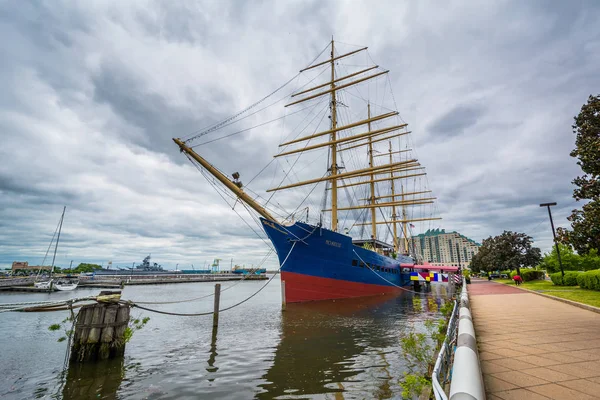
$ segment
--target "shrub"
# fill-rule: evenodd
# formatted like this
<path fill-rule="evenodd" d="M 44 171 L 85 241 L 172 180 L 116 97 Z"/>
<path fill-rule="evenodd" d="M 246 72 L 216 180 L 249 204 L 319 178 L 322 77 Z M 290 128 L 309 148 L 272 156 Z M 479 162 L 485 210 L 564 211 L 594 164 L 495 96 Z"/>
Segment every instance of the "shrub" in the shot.
<path fill-rule="evenodd" d="M 563 280 L 561 272 L 554 273 L 550 275 L 550 277 L 554 285 L 561 286 L 578 286 L 578 276 L 583 273 L 576 271 L 566 271 Z"/>
<path fill-rule="evenodd" d="M 580 287 L 585 289 L 596 290 L 600 291 L 600 270 L 591 270 L 580 274 L 577 278 L 577 282 Z"/>
<path fill-rule="evenodd" d="M 521 269 L 521 273 L 520 275 L 523 280 L 524 281 L 528 281 L 544 279 L 544 272 L 539 270 L 529 269 Z M 515 275 L 517 275 L 517 271 L 514 271 L 510 273 L 511 280 Z"/>

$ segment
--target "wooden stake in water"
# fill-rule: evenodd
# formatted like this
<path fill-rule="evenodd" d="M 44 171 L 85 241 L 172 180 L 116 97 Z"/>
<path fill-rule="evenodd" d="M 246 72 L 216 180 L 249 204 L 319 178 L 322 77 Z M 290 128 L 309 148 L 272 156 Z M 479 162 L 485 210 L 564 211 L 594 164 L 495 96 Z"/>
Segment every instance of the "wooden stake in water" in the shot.
<path fill-rule="evenodd" d="M 126 340 L 124 334 L 129 322 L 130 314 L 130 306 L 126 304 L 118 303 L 99 302 L 99 303 L 83 306 L 79 312 L 75 328 L 71 350 L 70 358 L 72 362 L 87 362 L 124 356 L 125 344 Z"/>
<path fill-rule="evenodd" d="M 220 293 L 221 285 L 219 284 L 215 284 L 214 303 L 213 325 L 213 327 L 217 327 L 218 325 L 219 314 L 220 300 Z"/>

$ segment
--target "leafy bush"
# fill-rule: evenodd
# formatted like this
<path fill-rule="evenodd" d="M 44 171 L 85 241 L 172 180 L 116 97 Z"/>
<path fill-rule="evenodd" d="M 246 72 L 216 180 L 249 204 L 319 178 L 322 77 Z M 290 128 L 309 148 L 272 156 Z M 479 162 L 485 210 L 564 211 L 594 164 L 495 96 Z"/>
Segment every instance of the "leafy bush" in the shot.
<path fill-rule="evenodd" d="M 579 274 L 577 278 L 577 283 L 581 288 L 600 291 L 600 270 L 592 270 L 584 273 Z"/>
<path fill-rule="evenodd" d="M 578 276 L 583 273 L 576 271 L 566 271 L 563 279 L 561 272 L 554 273 L 550 275 L 550 277 L 554 285 L 561 286 L 578 286 Z"/>
<path fill-rule="evenodd" d="M 523 268 L 520 275 L 523 280 L 523 281 L 527 281 L 538 280 L 544 279 L 544 271 L 532 269 L 525 269 Z M 518 272 L 514 271 L 510 273 L 510 277 L 513 278 L 517 273 Z"/>

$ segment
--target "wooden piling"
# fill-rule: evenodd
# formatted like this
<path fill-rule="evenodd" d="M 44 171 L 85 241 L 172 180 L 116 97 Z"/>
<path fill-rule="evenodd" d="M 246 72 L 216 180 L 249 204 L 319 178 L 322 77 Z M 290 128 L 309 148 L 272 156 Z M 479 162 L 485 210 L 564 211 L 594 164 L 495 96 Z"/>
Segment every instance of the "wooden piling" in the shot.
<path fill-rule="evenodd" d="M 130 314 L 130 305 L 113 302 L 98 302 L 100 303 L 83 306 L 79 312 L 73 335 L 70 359 L 73 362 L 86 362 L 98 360 L 103 360 L 124 355 L 126 341 L 125 334 L 129 322 Z"/>
<path fill-rule="evenodd" d="M 285 281 L 282 280 L 281 283 L 282 304 L 282 311 L 285 311 L 286 309 L 286 303 L 285 286 Z"/>
<path fill-rule="evenodd" d="M 217 327 L 218 325 L 219 314 L 220 300 L 220 293 L 221 285 L 219 284 L 215 284 L 214 303 L 213 323 L 213 327 Z"/>
<path fill-rule="evenodd" d="M 418 281 L 413 281 L 413 290 L 419 292 L 421 289 L 420 282 Z"/>

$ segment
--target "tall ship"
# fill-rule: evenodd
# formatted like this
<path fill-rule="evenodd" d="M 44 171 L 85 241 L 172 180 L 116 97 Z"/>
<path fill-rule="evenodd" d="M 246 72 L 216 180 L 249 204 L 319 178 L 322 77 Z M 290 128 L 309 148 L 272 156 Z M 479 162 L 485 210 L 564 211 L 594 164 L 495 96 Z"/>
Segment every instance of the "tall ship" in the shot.
<path fill-rule="evenodd" d="M 438 219 L 432 211 L 424 211 L 424 206 L 431 207 L 435 199 L 423 185 L 425 173 L 407 139 L 410 132 L 396 109 L 394 95 L 384 95 L 392 90 L 387 71 L 373 64 L 366 46 L 339 54 L 337 43 L 332 39 L 318 57 L 283 86 L 243 111 L 191 137 L 173 139 L 180 149 L 216 189 L 247 209 L 266 235 L 278 257 L 286 302 L 290 303 L 378 295 L 397 292 L 411 283 L 410 272 L 417 259 L 408 246 L 412 224 Z M 219 138 L 198 143 L 197 139 L 210 134 L 219 134 L 223 129 L 268 107 L 262 104 L 278 105 L 271 100 L 301 77 L 308 82 L 283 96 L 288 101 L 283 108 L 286 125 L 296 127 L 281 129 L 282 139 L 272 160 L 261 172 L 274 163 L 284 176 L 277 184 L 266 190 L 268 199 L 243 186 L 238 171 L 229 176 L 205 158 L 212 153 L 201 146 L 234 135 L 222 133 Z M 291 193 L 278 201 L 272 199 L 276 193 Z M 294 208 L 292 213 L 285 209 L 282 202 Z M 300 174 L 308 174 L 308 179 L 300 179 Z M 301 204 L 292 204 L 296 198 Z"/>

